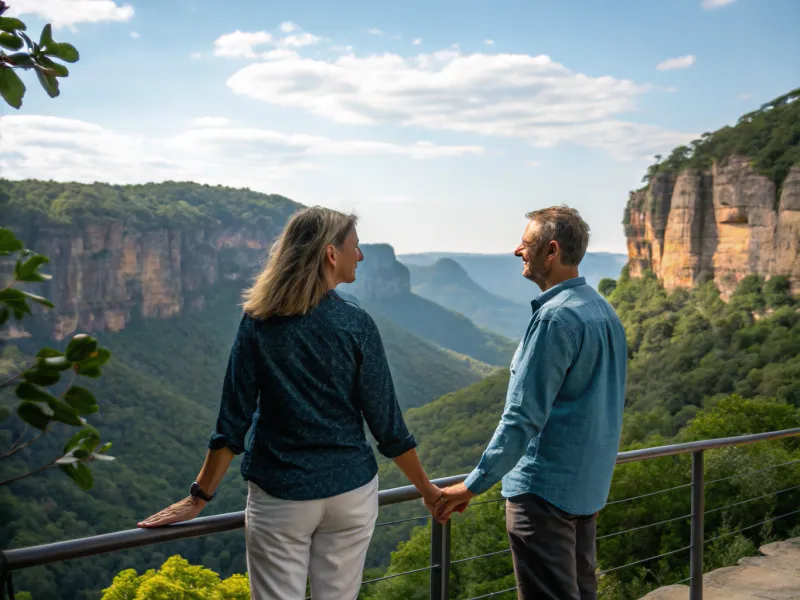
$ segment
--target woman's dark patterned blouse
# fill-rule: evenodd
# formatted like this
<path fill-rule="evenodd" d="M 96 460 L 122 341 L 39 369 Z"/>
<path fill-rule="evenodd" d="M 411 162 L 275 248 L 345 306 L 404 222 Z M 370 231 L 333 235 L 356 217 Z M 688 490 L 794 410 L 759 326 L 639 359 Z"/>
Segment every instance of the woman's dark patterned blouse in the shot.
<path fill-rule="evenodd" d="M 329 497 L 350 491 L 368 483 L 377 473 L 377 463 L 363 426 L 364 419 L 378 443 L 378 450 L 388 458 L 396 457 L 415 447 L 416 443 L 406 426 L 396 398 L 393 382 L 377 327 L 365 311 L 343 300 L 332 290 L 308 315 L 259 320 L 243 315 L 230 355 L 216 428 L 209 442 L 210 449 L 229 447 L 235 454 L 245 453 L 241 468 L 244 478 L 255 483 L 272 496 L 292 500 L 308 500 Z"/>

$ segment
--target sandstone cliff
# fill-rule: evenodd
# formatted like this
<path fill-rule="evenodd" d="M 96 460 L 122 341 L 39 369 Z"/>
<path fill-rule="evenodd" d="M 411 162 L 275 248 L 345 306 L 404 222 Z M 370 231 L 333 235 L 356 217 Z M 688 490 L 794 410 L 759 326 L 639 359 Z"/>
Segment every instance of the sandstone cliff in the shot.
<path fill-rule="evenodd" d="M 264 260 L 279 229 L 265 230 L 248 225 L 226 226 L 194 230 L 171 228 L 144 230 L 129 228 L 118 222 L 89 225 L 80 230 L 70 227 L 43 227 L 25 237 L 26 245 L 51 258 L 46 270 L 54 276 L 50 282 L 37 285 L 36 289 L 55 303 L 55 308 L 38 314 L 52 329 L 54 339 L 63 339 L 78 330 L 92 332 L 121 330 L 136 316 L 166 318 L 186 310 L 198 309 L 204 305 L 206 292 L 221 279 L 236 280 L 249 278 L 258 264 Z"/>
<path fill-rule="evenodd" d="M 360 246 L 364 256 L 364 261 L 359 263 L 356 281 L 351 284 L 342 284 L 338 289 L 343 292 L 350 294 L 364 301 L 379 300 L 393 297 L 410 292 L 411 288 L 410 276 L 408 268 L 397 260 L 393 247 L 387 244 L 364 244 Z"/>
<path fill-rule="evenodd" d="M 800 293 L 800 164 L 791 168 L 777 199 L 775 182 L 755 172 L 747 158 L 732 157 L 721 163 L 715 163 L 709 171 L 682 170 L 677 176 L 668 172 L 657 172 L 646 189 L 631 193 L 625 214 L 625 224 L 631 276 L 638 277 L 646 270 L 652 270 L 668 289 L 694 286 L 712 278 L 724 297 L 731 295 L 740 280 L 751 273 L 767 278 L 774 275 L 789 276 L 794 293 Z"/>

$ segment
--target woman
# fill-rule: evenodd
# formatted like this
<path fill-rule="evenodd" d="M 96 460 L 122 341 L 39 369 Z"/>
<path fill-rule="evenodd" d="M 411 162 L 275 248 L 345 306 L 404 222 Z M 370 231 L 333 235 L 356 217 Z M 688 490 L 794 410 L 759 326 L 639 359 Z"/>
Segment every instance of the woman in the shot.
<path fill-rule="evenodd" d="M 356 231 L 356 217 L 314 206 L 294 213 L 273 247 L 265 267 L 244 297 L 244 312 L 229 358 L 218 419 L 201 472 L 188 497 L 139 523 L 139 527 L 154 527 L 195 518 L 211 498 L 235 455 L 244 452 L 241 471 L 249 486 L 245 525 L 248 567 L 252 597 L 257 600 L 298 600 L 304 598 L 309 572 L 314 600 L 355 599 L 358 595 L 366 554 L 378 513 L 377 463 L 362 426 L 365 419 L 382 454 L 392 459 L 421 493 L 429 510 L 440 500 L 441 491 L 428 480 L 415 451 L 416 443 L 403 421 L 377 326 L 366 312 L 340 298 L 334 290 L 338 284 L 354 282 L 358 262 L 363 260 Z"/>

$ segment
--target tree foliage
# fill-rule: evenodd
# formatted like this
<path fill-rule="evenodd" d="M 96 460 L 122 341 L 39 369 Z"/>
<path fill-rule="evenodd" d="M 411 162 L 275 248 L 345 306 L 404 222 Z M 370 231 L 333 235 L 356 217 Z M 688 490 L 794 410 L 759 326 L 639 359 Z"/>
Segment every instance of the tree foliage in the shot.
<path fill-rule="evenodd" d="M 742 116 L 735 126 L 726 126 L 712 133 L 705 133 L 688 145 L 675 148 L 665 160 L 659 154 L 654 164 L 649 167 L 642 181 L 649 184 L 658 173 L 669 173 L 676 174 L 685 169 L 708 170 L 714 161 L 723 161 L 732 156 L 737 155 L 750 158 L 755 169 L 775 183 L 779 189 L 791 166 L 800 162 L 800 105 L 797 101 L 800 96 L 800 87 L 764 104 L 757 110 Z"/>

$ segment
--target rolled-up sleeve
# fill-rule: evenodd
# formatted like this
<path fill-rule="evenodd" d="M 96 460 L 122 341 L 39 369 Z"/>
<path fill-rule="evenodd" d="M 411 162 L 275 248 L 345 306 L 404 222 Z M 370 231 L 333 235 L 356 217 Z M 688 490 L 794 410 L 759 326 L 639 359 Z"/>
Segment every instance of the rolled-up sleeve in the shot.
<path fill-rule="evenodd" d="M 365 313 L 366 324 L 361 339 L 358 359 L 359 367 L 357 386 L 357 395 L 361 410 L 371 432 L 378 443 L 378 451 L 388 458 L 395 458 L 417 446 L 415 438 L 408 430 L 398 403 L 392 377 L 378 329 L 371 317 Z"/>
<path fill-rule="evenodd" d="M 259 391 L 256 379 L 257 348 L 255 338 L 255 321 L 245 314 L 241 320 L 230 354 L 223 385 L 221 403 L 215 429 L 211 436 L 208 446 L 211 450 L 226 447 L 236 454 L 242 453 L 245 448 L 245 437 L 251 425 L 257 405 Z"/>
<path fill-rule="evenodd" d="M 512 470 L 523 456 L 532 438 L 540 432 L 546 423 L 554 402 L 573 359 L 575 351 L 572 338 L 558 323 L 550 320 L 540 320 L 529 329 L 519 355 L 512 368 L 513 372 L 510 381 L 503 415 L 490 443 L 484 452 L 478 465 L 466 479 L 465 486 L 476 495 L 488 490 Z"/>

